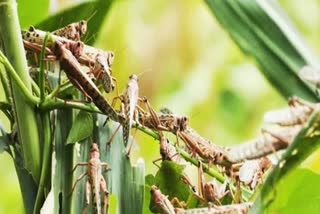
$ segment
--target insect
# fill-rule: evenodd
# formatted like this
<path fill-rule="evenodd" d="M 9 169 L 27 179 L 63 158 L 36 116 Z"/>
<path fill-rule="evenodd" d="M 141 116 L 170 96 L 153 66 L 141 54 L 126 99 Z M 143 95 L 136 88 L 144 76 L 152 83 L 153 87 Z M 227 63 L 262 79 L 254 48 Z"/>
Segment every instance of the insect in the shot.
<path fill-rule="evenodd" d="M 103 96 L 96 86 L 88 76 L 81 68 L 79 63 L 71 52 L 71 51 L 66 48 L 60 41 L 56 41 L 53 51 L 58 60 L 59 58 L 61 68 L 64 70 L 71 83 L 79 89 L 84 94 L 95 103 L 95 104 L 100 110 L 114 121 L 123 122 L 124 118 L 113 109 L 112 107 Z"/>
<path fill-rule="evenodd" d="M 124 116 L 124 120 L 121 124 L 123 127 L 123 140 L 125 145 L 128 149 L 127 150 L 127 156 L 129 156 L 132 144 L 128 145 L 129 138 L 130 134 L 130 129 L 131 129 L 135 113 L 136 105 L 137 107 L 139 89 L 138 84 L 138 79 L 137 75 L 132 75 L 130 76 L 125 89 L 121 94 L 117 96 L 113 99 L 112 106 L 114 106 L 117 99 L 121 99 L 121 111 Z M 119 126 L 114 133 L 108 143 L 109 145 L 111 142 L 113 137 L 120 127 L 121 126 Z"/>
<path fill-rule="evenodd" d="M 179 201 L 178 198 L 175 197 L 170 201 L 167 196 L 163 195 L 158 187 L 152 184 L 150 192 L 151 193 L 151 197 L 149 205 L 149 209 L 153 212 L 164 214 L 174 214 L 176 213 L 173 204 L 177 203 L 179 206 L 180 207 L 184 207 L 185 204 L 184 203 Z"/>
<path fill-rule="evenodd" d="M 183 116 L 179 116 L 175 114 L 168 110 L 167 109 L 165 113 L 161 112 L 159 113 L 155 113 L 146 97 L 141 98 L 146 105 L 149 111 L 149 113 L 144 112 L 140 111 L 138 120 L 142 125 L 147 127 L 151 129 L 154 129 L 158 131 L 167 131 L 172 133 L 176 135 L 177 137 L 177 141 L 178 143 L 178 139 L 179 133 L 187 128 L 189 119 L 187 117 Z"/>
<path fill-rule="evenodd" d="M 239 180 L 250 187 L 251 189 L 255 189 L 259 182 L 262 182 L 264 172 L 269 169 L 272 165 L 272 163 L 268 157 L 262 157 L 261 159 L 251 160 L 246 160 L 240 168 L 238 174 L 239 176 Z"/>
<path fill-rule="evenodd" d="M 202 165 L 201 161 L 199 161 L 198 172 L 198 179 L 200 183 L 199 186 L 199 197 L 207 203 L 213 203 L 218 205 L 222 205 L 221 204 L 220 200 L 229 193 L 229 190 L 226 190 L 227 186 L 227 181 L 225 181 L 222 185 L 218 184 L 217 180 L 215 179 L 209 182 L 205 182 L 205 181 L 202 169 Z"/>
<path fill-rule="evenodd" d="M 201 157 L 208 161 L 209 161 L 209 166 L 212 162 L 223 165 L 228 163 L 228 159 L 227 161 L 227 156 L 225 150 L 221 147 L 204 138 L 194 130 L 190 127 L 187 127 L 185 130 L 180 133 L 180 136 L 186 144 L 187 144 L 194 155 L 197 154 Z"/>
<path fill-rule="evenodd" d="M 320 104 L 318 103 L 311 103 L 297 97 L 293 97 L 289 99 L 289 103 L 290 107 L 280 109 L 267 112 L 264 116 L 264 122 L 277 124 L 283 126 L 291 126 L 305 123 L 314 111 L 320 109 Z"/>
<path fill-rule="evenodd" d="M 177 214 L 247 214 L 249 210 L 249 209 L 252 205 L 252 202 L 246 202 L 244 203 L 227 205 L 217 206 L 211 207 L 213 206 L 211 206 L 204 208 L 186 209 L 188 210 L 180 209 L 177 212 Z"/>
<path fill-rule="evenodd" d="M 88 46 L 81 42 L 72 40 L 54 35 L 52 35 L 53 38 L 64 44 L 66 48 L 70 50 L 81 64 L 89 67 L 90 69 L 89 73 L 92 73 L 97 80 L 102 80 L 102 85 L 104 89 L 107 93 L 111 92 L 115 87 L 113 82 L 115 78 L 111 76 L 111 65 L 113 61 L 114 57 L 114 53 L 111 51 L 106 51 Z M 43 41 L 45 34 L 43 31 L 36 29 L 32 26 L 31 26 L 28 31 L 22 31 L 22 36 L 24 41 L 24 45 L 26 49 L 30 50 L 36 53 L 40 53 Z M 46 49 L 47 55 L 51 56 L 50 60 L 53 54 L 51 50 L 51 45 L 49 43 Z"/>
<path fill-rule="evenodd" d="M 102 81 L 102 86 L 104 90 L 108 93 L 109 93 L 114 90 L 115 86 L 114 82 L 112 82 L 116 79 L 112 77 L 111 72 L 111 67 L 114 57 L 114 53 L 111 51 L 103 51 L 103 52 L 96 53 L 98 54 L 93 58 L 95 59 L 94 64 L 92 68 L 89 72 L 93 74 L 97 80 L 101 79 Z"/>
<path fill-rule="evenodd" d="M 262 157 L 279 150 L 286 148 L 292 141 L 301 129 L 301 125 L 297 125 L 293 126 L 284 127 L 280 126 L 273 129 L 262 129 L 262 134 L 255 138 L 251 140 L 232 146 L 228 147 L 224 147 L 228 156 L 228 160 L 232 163 L 238 163 L 250 159 L 256 159 Z"/>
<path fill-rule="evenodd" d="M 83 20 L 80 20 L 82 21 L 72 23 L 67 25 L 68 26 L 63 27 L 52 32 L 55 35 L 67 38 L 72 40 L 79 41 L 81 37 L 81 36 L 85 34 L 87 30 L 87 21 Z"/>
<path fill-rule="evenodd" d="M 307 65 L 303 67 L 302 68 L 299 72 L 299 75 L 301 79 L 308 81 L 315 85 L 318 89 L 320 86 L 320 70 L 318 68 L 308 65 Z"/>
<path fill-rule="evenodd" d="M 93 207 L 96 214 L 106 213 L 106 209 L 108 204 L 108 195 L 109 193 L 107 189 L 105 180 L 101 173 L 102 169 L 110 170 L 107 163 L 101 162 L 100 157 L 98 145 L 95 143 L 93 143 L 90 148 L 90 159 L 86 162 L 81 162 L 76 164 L 72 170 L 72 172 L 79 166 L 87 166 L 87 170 L 80 175 L 77 179 L 72 188 L 71 193 L 73 192 L 75 188 L 77 183 L 85 176 L 87 176 L 86 187 L 85 191 L 86 197 L 86 204 L 82 212 L 85 213 L 87 208 L 90 203 L 90 192 L 92 196 Z M 100 188 L 104 194 L 104 199 L 102 212 L 101 213 Z"/>

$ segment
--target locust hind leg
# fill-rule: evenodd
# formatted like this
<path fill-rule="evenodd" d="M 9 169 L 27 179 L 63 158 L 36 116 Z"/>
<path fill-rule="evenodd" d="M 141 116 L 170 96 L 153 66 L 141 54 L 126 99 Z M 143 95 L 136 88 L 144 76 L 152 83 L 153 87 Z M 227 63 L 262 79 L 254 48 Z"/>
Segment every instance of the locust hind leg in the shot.
<path fill-rule="evenodd" d="M 102 214 L 106 214 L 106 211 L 108 207 L 108 199 L 109 191 L 108 191 L 106 186 L 106 182 L 103 176 L 101 176 L 100 181 L 100 188 L 102 191 L 104 195 L 103 205 Z"/>
<path fill-rule="evenodd" d="M 85 205 L 83 209 L 82 214 L 85 214 L 86 213 L 86 209 L 88 208 L 90 201 L 91 185 L 87 179 L 86 183 L 85 196 L 86 197 L 85 200 Z"/>

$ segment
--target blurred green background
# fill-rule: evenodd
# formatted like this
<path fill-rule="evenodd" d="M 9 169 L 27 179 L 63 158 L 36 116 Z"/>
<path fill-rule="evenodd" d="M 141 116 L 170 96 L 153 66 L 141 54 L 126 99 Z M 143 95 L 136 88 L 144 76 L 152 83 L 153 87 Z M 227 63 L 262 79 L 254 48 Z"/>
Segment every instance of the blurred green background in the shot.
<path fill-rule="evenodd" d="M 133 73 L 143 73 L 140 78 L 140 96 L 147 96 L 156 110 L 162 107 L 168 107 L 178 114 L 185 114 L 189 116 L 191 125 L 203 135 L 219 145 L 227 145 L 239 143 L 253 137 L 259 133 L 263 115 L 265 111 L 287 105 L 286 101 L 274 90 L 257 69 L 253 61 L 244 55 L 223 30 L 209 11 L 206 4 L 200 0 L 158 0 L 154 1 L 142 0 L 118 0 L 113 3 L 112 8 L 105 21 L 103 29 L 96 42 L 95 46 L 116 52 L 113 67 L 113 74 L 118 79 L 119 92 L 124 88 L 129 75 Z M 319 37 L 320 33 L 320 2 L 315 0 L 304 1 L 292 0 L 281 0 L 279 2 L 313 50 L 319 55 L 320 47 Z M 3 187 L 0 194 L 0 213 L 19 213 L 23 212 L 22 200 L 17 179 L 12 161 L 8 154 L 0 154 L 0 183 Z M 138 143 L 134 149 L 133 158 L 144 157 L 146 164 L 146 174 L 155 173 L 157 168 L 151 161 L 160 157 L 158 143 L 144 133 L 138 132 L 135 137 Z M 77 1 L 51 1 L 51 11 L 55 11 L 73 4 Z M 0 119 L 8 129 L 8 124 L 1 112 Z"/>

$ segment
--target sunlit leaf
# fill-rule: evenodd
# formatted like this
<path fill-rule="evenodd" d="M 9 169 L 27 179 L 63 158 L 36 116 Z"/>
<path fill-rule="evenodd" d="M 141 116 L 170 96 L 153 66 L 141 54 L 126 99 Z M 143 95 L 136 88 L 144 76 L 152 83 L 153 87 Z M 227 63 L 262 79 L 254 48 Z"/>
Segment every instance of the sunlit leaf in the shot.
<path fill-rule="evenodd" d="M 285 19 L 281 22 L 275 22 L 272 16 L 280 16 L 280 8 L 273 4 L 272 7 L 266 7 L 269 1 L 247 0 L 224 1 L 216 0 L 206 0 L 210 10 L 211 10 L 225 30 L 229 33 L 231 37 L 244 52 L 255 59 L 261 69 L 261 71 L 270 82 L 283 96 L 287 98 L 294 95 L 310 100 L 315 101 L 318 99 L 313 89 L 299 78 L 298 73 L 301 67 L 307 64 L 315 64 L 315 57 L 310 57 L 311 51 L 309 55 L 306 54 L 306 48 L 302 45 L 303 43 L 297 36 L 293 37 L 295 30 L 290 24 L 284 25 Z"/>
<path fill-rule="evenodd" d="M 320 185 L 318 185 L 320 177 L 320 175 L 309 170 L 305 169 L 297 169 L 290 173 L 281 180 L 276 190 L 272 194 L 276 196 L 268 208 L 264 213 L 319 213 L 320 209 L 319 206 L 314 206 L 320 203 L 319 193 L 320 191 Z"/>
<path fill-rule="evenodd" d="M 84 37 L 84 41 L 88 44 L 93 44 L 99 32 L 102 25 L 103 21 L 109 10 L 112 2 L 112 0 L 97 0 L 95 1 L 86 1 L 73 7 L 69 8 L 49 17 L 45 20 L 36 25 L 40 29 L 49 31 L 53 31 L 74 22 L 77 22 L 81 20 L 88 20 L 88 27 L 87 32 Z"/>
<path fill-rule="evenodd" d="M 187 201 L 189 197 L 191 192 L 188 186 L 182 181 L 181 177 L 183 174 L 184 166 L 171 161 L 163 161 L 160 168 L 155 177 L 155 185 L 157 185 L 163 194 L 168 195 L 171 200 L 173 197 L 177 197 L 180 201 Z"/>
<path fill-rule="evenodd" d="M 19 19 L 21 28 L 27 28 L 27 27 L 36 23 L 48 16 L 49 10 L 49 0 L 17 0 Z"/>
<path fill-rule="evenodd" d="M 74 122 L 73 123 L 70 131 L 68 136 L 66 144 L 72 144 L 79 141 L 84 139 L 88 137 L 92 134 L 93 128 L 93 121 L 92 114 L 88 112 L 84 111 L 80 111 L 76 117 Z"/>

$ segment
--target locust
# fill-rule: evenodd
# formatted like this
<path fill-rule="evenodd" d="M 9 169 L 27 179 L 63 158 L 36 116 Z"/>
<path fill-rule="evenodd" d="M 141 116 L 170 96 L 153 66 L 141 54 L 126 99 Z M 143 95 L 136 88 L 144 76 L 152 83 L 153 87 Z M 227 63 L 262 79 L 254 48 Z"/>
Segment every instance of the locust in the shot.
<path fill-rule="evenodd" d="M 135 113 L 137 104 L 139 97 L 138 98 L 139 91 L 138 80 L 138 76 L 134 74 L 130 76 L 125 89 L 121 94 L 113 98 L 112 106 L 114 106 L 117 99 L 120 99 L 121 103 L 121 111 L 124 117 L 124 119 L 122 123 L 121 124 L 123 128 L 123 139 L 124 145 L 128 148 L 127 151 L 127 156 L 129 156 L 132 144 L 132 142 L 128 145 L 129 138 L 130 134 L 130 129 L 131 129 L 134 118 Z M 111 143 L 113 137 L 120 127 L 121 126 L 119 126 L 109 141 L 108 145 L 109 144 Z"/>
<path fill-rule="evenodd" d="M 191 127 L 187 127 L 187 128 L 179 134 L 182 139 L 188 146 L 194 155 L 197 154 L 201 157 L 209 162 L 209 166 L 212 162 L 223 165 L 229 163 L 228 157 L 225 150 L 220 146 L 219 146 L 204 138 L 193 129 Z"/>
<path fill-rule="evenodd" d="M 101 49 L 91 47 L 86 45 L 82 42 L 69 39 L 55 35 L 52 35 L 53 39 L 62 43 L 73 53 L 76 58 L 81 64 L 86 66 L 90 68 L 89 73 L 92 73 L 97 80 L 101 79 L 103 88 L 107 93 L 111 92 L 115 87 L 114 83 L 115 79 L 112 75 L 111 67 L 114 57 L 114 53 L 111 51 L 105 51 Z M 26 31 L 22 31 L 22 35 L 24 43 L 25 48 L 32 51 L 36 53 L 40 53 L 43 41 L 45 34 L 43 31 L 36 29 L 32 26 Z M 54 60 L 52 50 L 52 45 L 48 44 L 46 48 L 46 55 L 50 57 L 51 60 Z"/>
<path fill-rule="evenodd" d="M 103 96 L 99 90 L 93 82 L 88 76 L 82 69 L 79 63 L 70 50 L 65 47 L 62 43 L 56 40 L 54 46 L 53 51 L 56 57 L 60 62 L 60 66 L 65 72 L 67 76 L 71 83 L 81 91 L 85 95 L 91 100 L 92 100 L 99 109 L 110 118 L 115 121 L 122 122 L 125 120 L 119 113 L 117 113 L 114 109 Z"/>
<path fill-rule="evenodd" d="M 224 150 L 220 147 L 212 143 L 208 140 L 204 138 L 194 130 L 188 125 L 189 119 L 185 116 L 180 116 L 173 114 L 170 110 L 166 109 L 160 113 L 156 113 L 153 111 L 151 111 L 151 106 L 147 99 L 144 96 L 143 100 L 146 104 L 149 110 L 150 114 L 141 113 L 139 117 L 139 122 L 145 126 L 152 129 L 164 131 L 168 131 L 173 133 L 184 141 L 193 153 L 193 154 L 197 153 L 202 157 L 208 160 L 216 162 L 222 163 L 226 156 Z M 158 118 L 158 121 L 157 121 L 153 118 Z"/>
<path fill-rule="evenodd" d="M 94 213 L 100 214 L 102 213 L 106 213 L 106 209 L 108 205 L 108 195 L 109 193 L 107 189 L 105 180 L 101 173 L 103 168 L 110 170 L 107 163 L 101 162 L 100 157 L 98 145 L 95 143 L 93 143 L 90 148 L 90 159 L 86 162 L 81 162 L 76 164 L 72 170 L 72 173 L 79 166 L 87 166 L 87 170 L 80 175 L 76 180 L 72 188 L 71 193 L 73 192 L 77 184 L 83 177 L 87 176 L 86 187 L 85 191 L 86 197 L 86 204 L 83 209 L 83 213 L 86 213 L 87 208 L 90 203 L 90 193 L 92 198 Z M 100 189 L 104 195 L 103 208 L 101 212 L 101 208 Z"/>
<path fill-rule="evenodd" d="M 207 203 L 213 203 L 218 205 L 222 205 L 221 204 L 220 200 L 229 193 L 229 190 L 226 190 L 228 182 L 226 181 L 221 185 L 219 185 L 216 179 L 213 179 L 213 180 L 209 182 L 205 182 L 205 181 L 202 169 L 202 164 L 200 160 L 199 162 L 198 171 L 199 191 L 199 195 L 200 199 L 201 199 Z"/>
<path fill-rule="evenodd" d="M 246 202 L 244 203 L 236 204 L 217 206 L 213 206 L 215 207 L 210 206 L 205 208 L 199 208 L 189 209 L 183 210 L 185 209 L 179 209 L 177 212 L 177 214 L 246 214 L 249 212 L 249 208 L 252 206 L 252 202 Z"/>
<path fill-rule="evenodd" d="M 290 107 L 280 109 L 267 112 L 264 116 L 264 122 L 269 123 L 277 124 L 283 126 L 291 126 L 300 124 L 304 124 L 306 122 L 313 112 L 320 109 L 320 103 L 311 103 L 297 97 L 293 97 L 289 99 L 289 103 Z"/>
<path fill-rule="evenodd" d="M 320 87 L 320 72 L 319 68 L 314 67 L 309 65 L 307 65 L 303 67 L 302 68 L 299 72 L 299 74 L 300 78 L 309 82 L 313 84 L 318 88 Z"/>
<path fill-rule="evenodd" d="M 89 56 L 89 58 L 93 58 L 94 59 L 94 63 L 91 69 L 90 73 L 92 73 L 97 80 L 101 79 L 102 81 L 102 86 L 104 90 L 108 93 L 109 93 L 114 90 L 115 86 L 114 82 L 116 78 L 112 77 L 112 72 L 111 67 L 114 57 L 114 53 L 111 51 L 100 51 L 94 56 Z"/>
<path fill-rule="evenodd" d="M 166 109 L 166 111 L 165 112 L 155 113 L 146 97 L 141 98 L 146 105 L 149 111 L 149 113 L 144 112 L 140 111 L 139 114 L 138 120 L 140 124 L 151 129 L 159 131 L 165 131 L 170 132 L 176 135 L 177 139 L 177 144 L 178 142 L 178 137 L 181 132 L 187 128 L 189 120 L 188 117 L 184 116 L 179 116 Z"/>
<path fill-rule="evenodd" d="M 179 154 L 176 149 L 174 145 L 173 145 L 169 142 L 168 138 L 166 138 L 161 130 L 158 130 L 158 131 L 160 138 L 160 152 L 161 158 L 154 161 L 153 162 L 154 164 L 160 168 L 156 163 L 156 162 L 160 160 L 165 161 L 165 160 L 172 161 L 178 163 L 179 163 Z M 146 97 L 143 98 L 143 99 L 147 106 L 148 110 L 150 114 L 150 122 L 156 127 L 160 127 L 161 123 L 159 118 L 157 114 L 153 109 L 148 101 Z M 194 192 L 195 192 L 195 188 L 192 184 L 189 178 L 185 172 L 181 175 L 181 180 Z M 169 114 L 168 110 L 166 113 L 168 112 Z"/>
<path fill-rule="evenodd" d="M 153 212 L 164 214 L 174 214 L 176 213 L 173 204 L 177 203 L 180 206 L 178 207 L 182 207 L 185 205 L 184 203 L 179 201 L 178 198 L 175 197 L 170 201 L 167 196 L 163 195 L 159 188 L 157 186 L 153 185 L 151 187 L 150 194 L 151 192 L 151 197 L 149 205 L 149 209 Z"/>
<path fill-rule="evenodd" d="M 255 189 L 259 182 L 262 183 L 264 173 L 272 166 L 272 163 L 268 157 L 262 157 L 261 159 L 251 160 L 247 160 L 243 163 L 238 172 L 239 180 L 250 187 L 251 189 Z"/>
<path fill-rule="evenodd" d="M 233 146 L 225 147 L 224 148 L 228 157 L 227 159 L 232 163 L 238 163 L 250 159 L 255 159 L 260 158 L 279 150 L 286 148 L 291 143 L 302 127 L 300 124 L 295 126 L 291 126 L 285 127 L 287 126 L 281 127 L 283 126 L 276 127 L 272 129 L 262 129 L 262 134 L 257 137 L 253 139 Z"/>
<path fill-rule="evenodd" d="M 67 38 L 72 40 L 79 41 L 81 37 L 81 36 L 85 34 L 87 30 L 87 22 L 84 20 L 80 20 L 82 21 L 72 23 L 67 25 L 68 26 L 63 27 L 52 32 L 55 35 Z"/>

